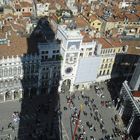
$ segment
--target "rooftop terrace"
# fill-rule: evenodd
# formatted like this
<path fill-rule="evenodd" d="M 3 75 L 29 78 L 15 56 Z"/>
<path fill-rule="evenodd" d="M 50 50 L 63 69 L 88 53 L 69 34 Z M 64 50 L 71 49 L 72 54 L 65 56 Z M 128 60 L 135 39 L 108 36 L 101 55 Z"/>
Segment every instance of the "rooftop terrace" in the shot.
<path fill-rule="evenodd" d="M 67 25 L 61 25 L 59 26 L 58 27 L 59 31 L 67 38 L 70 39 L 74 38 L 78 39 L 82 39 L 83 37 L 80 32 L 79 30 L 75 29 L 74 30 L 69 28 Z"/>

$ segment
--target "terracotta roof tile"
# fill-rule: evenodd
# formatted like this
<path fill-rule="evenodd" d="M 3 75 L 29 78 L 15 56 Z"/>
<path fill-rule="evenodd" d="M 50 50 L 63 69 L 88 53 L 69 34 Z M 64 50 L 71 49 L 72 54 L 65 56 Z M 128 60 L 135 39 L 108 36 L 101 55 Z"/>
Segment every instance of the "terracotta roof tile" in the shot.
<path fill-rule="evenodd" d="M 15 9 L 21 9 L 21 5 L 19 4 L 15 4 Z"/>
<path fill-rule="evenodd" d="M 12 56 L 20 55 L 24 54 L 33 53 L 37 52 L 37 47 L 35 44 L 34 46 L 35 42 L 34 44 L 30 45 L 32 44 L 29 45 L 29 41 L 28 41 L 29 39 L 25 37 L 22 37 L 18 35 L 14 32 L 13 32 L 11 28 L 10 27 L 11 31 L 11 36 L 8 36 L 8 40 L 10 40 L 10 46 L 6 45 L 0 45 L 0 57 L 5 56 L 3 57 Z"/>
<path fill-rule="evenodd" d="M 135 54 L 140 55 L 140 40 L 123 40 L 123 44 L 124 46 L 127 45 L 128 46 L 128 50 L 127 53 L 130 54 Z"/>
<path fill-rule="evenodd" d="M 22 15 L 24 17 L 31 17 L 32 15 L 32 13 L 30 12 L 23 12 Z"/>
<path fill-rule="evenodd" d="M 74 17 L 74 19 L 77 25 L 77 27 L 81 28 L 82 27 L 86 28 L 84 27 L 88 25 L 88 24 L 86 20 L 82 17 Z"/>
<path fill-rule="evenodd" d="M 94 39 L 87 33 L 83 32 L 80 33 L 83 35 L 83 43 L 86 42 L 90 42 Z"/>
<path fill-rule="evenodd" d="M 134 97 L 140 97 L 140 91 L 134 91 L 133 94 Z"/>
<path fill-rule="evenodd" d="M 23 1 L 24 2 L 20 2 L 21 7 L 32 7 L 33 5 L 31 3 Z"/>
<path fill-rule="evenodd" d="M 121 47 L 123 46 L 122 42 L 120 42 L 120 40 L 115 38 L 107 39 L 103 38 L 100 38 L 96 39 L 98 42 L 102 44 L 102 48 L 108 48 Z"/>

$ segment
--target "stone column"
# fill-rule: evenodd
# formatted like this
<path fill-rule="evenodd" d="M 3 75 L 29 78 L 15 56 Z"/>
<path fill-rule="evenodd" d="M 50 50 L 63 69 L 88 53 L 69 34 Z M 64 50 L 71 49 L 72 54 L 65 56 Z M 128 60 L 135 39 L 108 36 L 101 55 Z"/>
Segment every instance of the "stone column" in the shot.
<path fill-rule="evenodd" d="M 118 108 L 120 103 L 120 99 L 118 98 L 117 97 L 117 102 L 115 108 L 117 109 Z"/>
<path fill-rule="evenodd" d="M 74 83 L 73 79 L 71 79 L 70 88 L 70 90 L 69 88 L 70 93 L 74 91 Z"/>
<path fill-rule="evenodd" d="M 69 89 L 70 93 L 74 91 L 74 88 L 72 83 L 70 86 L 70 91 Z"/>
<path fill-rule="evenodd" d="M 21 90 L 19 90 L 20 94 L 20 98 L 24 97 L 23 96 L 23 91 Z"/>
<path fill-rule="evenodd" d="M 4 98 L 3 97 L 4 101 L 5 103 L 5 93 L 3 94 Z"/>
<path fill-rule="evenodd" d="M 32 88 L 28 88 L 28 94 L 30 98 L 31 94 L 30 96 L 31 92 L 30 94 L 31 89 Z"/>
<path fill-rule="evenodd" d="M 62 80 L 60 81 L 59 82 L 58 92 L 61 92 L 61 88 L 63 81 Z"/>
<path fill-rule="evenodd" d="M 14 92 L 16 91 L 11 91 L 12 100 L 14 100 Z"/>
<path fill-rule="evenodd" d="M 119 110 L 119 115 L 122 116 L 124 111 L 124 105 L 121 105 L 120 109 Z"/>
<path fill-rule="evenodd" d="M 135 118 L 134 113 L 133 113 L 131 117 L 127 126 L 127 133 L 129 134 L 133 125 L 134 125 Z"/>

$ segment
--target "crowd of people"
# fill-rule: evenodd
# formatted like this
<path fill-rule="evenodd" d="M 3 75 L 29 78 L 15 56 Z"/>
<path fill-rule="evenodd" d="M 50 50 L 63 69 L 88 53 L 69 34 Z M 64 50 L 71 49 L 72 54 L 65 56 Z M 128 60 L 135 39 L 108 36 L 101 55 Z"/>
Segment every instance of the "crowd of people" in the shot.
<path fill-rule="evenodd" d="M 102 134 L 100 140 L 115 140 L 119 137 L 123 140 L 126 135 L 126 133 L 121 130 L 117 124 L 118 120 L 119 121 L 116 114 L 110 118 L 110 123 L 114 124 L 113 129 L 112 127 L 112 132 L 109 132 L 108 129 L 105 124 L 104 119 L 100 112 L 99 105 L 98 107 L 94 98 L 87 95 L 83 91 L 78 95 L 74 94 L 70 96 L 67 95 L 66 98 L 67 106 L 64 106 L 64 110 L 67 111 L 70 109 L 71 115 L 71 121 L 73 129 L 77 126 L 78 126 L 77 132 L 76 132 L 75 136 L 75 140 L 95 140 L 95 133 L 101 131 Z M 101 101 L 100 103 L 102 107 L 108 108 L 108 103 L 109 105 L 110 101 L 103 101 L 101 97 Z M 79 101 L 80 104 L 82 100 L 82 103 L 84 107 L 83 109 L 80 109 L 76 102 Z M 82 120 L 83 117 L 79 117 L 83 115 L 85 118 L 86 119 Z M 94 132 L 92 133 L 88 133 L 88 131 Z M 93 134 L 91 135 L 89 137 L 89 134 Z M 99 124 L 97 125 L 99 126 L 95 125 L 96 124 Z M 90 118 L 89 120 L 87 119 Z M 79 113 L 80 111 L 80 115 Z M 94 121 L 95 123 L 94 125 Z M 85 121 L 86 120 L 88 121 Z"/>

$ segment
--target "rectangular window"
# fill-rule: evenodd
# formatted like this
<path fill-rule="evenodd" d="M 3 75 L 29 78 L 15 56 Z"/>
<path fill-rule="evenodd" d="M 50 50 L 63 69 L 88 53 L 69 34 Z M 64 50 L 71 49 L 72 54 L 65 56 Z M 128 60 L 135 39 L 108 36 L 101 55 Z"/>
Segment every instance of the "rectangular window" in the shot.
<path fill-rule="evenodd" d="M 108 67 L 109 69 L 111 66 L 111 62 Z"/>
<path fill-rule="evenodd" d="M 102 73 L 102 71 L 100 71 L 99 75 L 103 74 Z"/>
<path fill-rule="evenodd" d="M 107 76 L 109 73 L 109 69 L 107 72 Z"/>
<path fill-rule="evenodd" d="M 83 55 L 83 53 L 80 53 L 81 58 Z"/>
<path fill-rule="evenodd" d="M 89 52 L 89 56 L 92 56 L 92 52 Z"/>
<path fill-rule="evenodd" d="M 45 60 L 49 59 L 48 58 L 48 56 L 45 56 Z"/>
<path fill-rule="evenodd" d="M 55 58 L 55 55 L 53 55 L 52 58 Z"/>
<path fill-rule="evenodd" d="M 106 63 L 104 68 L 107 68 L 107 64 Z"/>
<path fill-rule="evenodd" d="M 44 60 L 44 56 L 41 56 L 42 60 Z"/>
<path fill-rule="evenodd" d="M 105 66 L 102 64 L 101 67 L 101 69 Z"/>
<path fill-rule="evenodd" d="M 105 69 L 103 72 L 103 75 L 105 75 Z"/>

